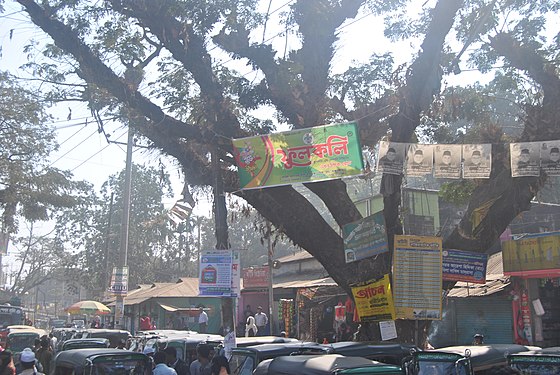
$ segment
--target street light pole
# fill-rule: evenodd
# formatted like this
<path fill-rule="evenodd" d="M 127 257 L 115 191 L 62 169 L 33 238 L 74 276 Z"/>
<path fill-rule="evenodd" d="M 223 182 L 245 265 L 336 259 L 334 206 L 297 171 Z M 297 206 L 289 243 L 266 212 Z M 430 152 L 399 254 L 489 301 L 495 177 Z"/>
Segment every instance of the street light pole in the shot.
<path fill-rule="evenodd" d="M 274 303 L 273 274 L 273 257 L 274 249 L 272 243 L 271 236 L 272 232 L 271 225 L 270 221 L 266 220 L 267 228 L 267 233 L 268 241 L 267 243 L 268 247 L 267 251 L 268 255 L 268 263 L 269 275 L 268 286 L 269 308 L 269 317 L 270 335 L 274 335 L 276 318 L 275 314 Z"/>
<path fill-rule="evenodd" d="M 133 130 L 129 124 L 128 134 L 125 173 L 125 183 L 123 195 L 123 208 L 121 220 L 120 245 L 118 268 L 122 270 L 127 264 L 128 240 L 131 193 L 131 188 L 132 158 L 133 136 Z M 115 305 L 115 328 L 119 327 L 123 329 L 124 305 L 124 295 L 117 293 Z"/>

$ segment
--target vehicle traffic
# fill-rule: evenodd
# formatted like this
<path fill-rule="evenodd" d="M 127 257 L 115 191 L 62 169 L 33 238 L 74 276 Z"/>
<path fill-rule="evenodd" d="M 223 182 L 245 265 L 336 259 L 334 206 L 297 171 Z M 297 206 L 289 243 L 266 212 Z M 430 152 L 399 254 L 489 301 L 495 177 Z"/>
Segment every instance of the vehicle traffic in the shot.
<path fill-rule="evenodd" d="M 147 375 L 152 373 L 152 362 L 150 358 L 142 353 L 134 352 L 118 349 L 77 349 L 60 352 L 56 357 L 54 361 L 54 375 L 79 375 L 102 374 L 106 375 L 119 374 L 142 375 Z"/>
<path fill-rule="evenodd" d="M 514 370 L 518 371 L 522 374 L 560 374 L 560 347 L 551 347 L 549 348 L 532 350 L 530 351 L 513 354 L 508 355 L 508 365 Z"/>
<path fill-rule="evenodd" d="M 9 330 L 7 327 L 17 325 L 23 325 L 25 316 L 22 308 L 17 306 L 5 305 L 0 305 L 0 322 L 1 326 L 0 331 L 0 344 L 4 347 L 6 346 L 6 342 Z"/>

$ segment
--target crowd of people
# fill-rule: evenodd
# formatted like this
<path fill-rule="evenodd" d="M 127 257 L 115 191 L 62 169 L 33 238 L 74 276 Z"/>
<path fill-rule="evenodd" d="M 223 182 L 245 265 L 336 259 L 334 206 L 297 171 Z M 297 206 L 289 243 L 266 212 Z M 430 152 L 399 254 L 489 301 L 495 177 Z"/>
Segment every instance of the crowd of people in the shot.
<path fill-rule="evenodd" d="M 143 353 L 153 357 L 154 366 L 153 375 L 230 375 L 230 369 L 228 361 L 226 357 L 222 355 L 212 355 L 212 351 L 211 347 L 205 344 L 201 344 L 197 346 L 197 359 L 191 362 L 190 366 L 183 360 L 178 358 L 176 348 L 168 347 L 161 351 L 156 352 L 150 347 L 145 349 Z"/>
<path fill-rule="evenodd" d="M 250 305 L 247 305 L 244 311 L 245 323 L 245 337 L 263 336 L 267 333 L 268 317 L 263 311 L 262 306 L 257 306 L 257 313 L 253 313 Z"/>

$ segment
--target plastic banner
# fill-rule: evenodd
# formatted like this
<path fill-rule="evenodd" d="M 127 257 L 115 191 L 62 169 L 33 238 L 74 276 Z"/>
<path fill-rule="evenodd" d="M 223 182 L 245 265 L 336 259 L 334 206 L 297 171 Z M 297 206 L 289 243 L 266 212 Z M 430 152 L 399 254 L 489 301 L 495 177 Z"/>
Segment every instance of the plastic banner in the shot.
<path fill-rule="evenodd" d="M 444 280 L 459 281 L 482 284 L 485 284 L 486 280 L 486 272 L 488 256 L 489 255 L 485 254 L 456 250 L 451 249 L 443 251 L 443 265 L 442 274 Z"/>
<path fill-rule="evenodd" d="M 234 154 L 237 163 L 241 189 L 248 189 L 292 184 L 296 183 L 334 179 L 363 174 L 363 163 L 361 147 L 359 143 L 357 127 L 355 123 L 328 125 L 260 136 L 233 140 Z"/>
<path fill-rule="evenodd" d="M 343 226 L 343 232 L 345 255 L 346 263 L 352 262 L 377 255 L 388 251 L 388 247 L 384 217 L 381 211 L 358 221 Z"/>
<path fill-rule="evenodd" d="M 360 321 L 370 321 L 393 320 L 395 319 L 395 312 L 389 275 L 384 275 L 384 277 L 378 280 L 357 285 L 352 287 L 352 293 L 354 298 Z"/>

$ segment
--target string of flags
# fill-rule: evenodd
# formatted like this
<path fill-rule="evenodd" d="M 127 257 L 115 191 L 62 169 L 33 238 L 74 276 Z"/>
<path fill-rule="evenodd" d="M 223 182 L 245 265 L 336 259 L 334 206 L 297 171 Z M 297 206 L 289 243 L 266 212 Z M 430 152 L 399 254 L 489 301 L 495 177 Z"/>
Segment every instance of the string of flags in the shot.
<path fill-rule="evenodd" d="M 433 175 L 437 178 L 460 179 L 482 179 L 490 177 L 492 166 L 492 144 L 415 144 L 381 141 L 377 161 L 377 172 L 399 175 L 406 171 L 407 176 L 420 176 Z M 533 142 L 510 143 L 510 156 L 512 177 L 540 176 L 541 168 L 548 176 L 560 176 L 560 140 L 553 141 Z"/>

